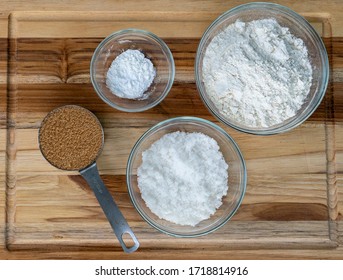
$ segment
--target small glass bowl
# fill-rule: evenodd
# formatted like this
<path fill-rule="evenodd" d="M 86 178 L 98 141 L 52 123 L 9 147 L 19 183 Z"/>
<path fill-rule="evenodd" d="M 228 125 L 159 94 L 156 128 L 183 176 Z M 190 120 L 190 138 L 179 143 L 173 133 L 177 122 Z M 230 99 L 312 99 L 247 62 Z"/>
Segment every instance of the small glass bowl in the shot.
<path fill-rule="evenodd" d="M 127 184 L 130 197 L 135 207 L 144 220 L 159 231 L 177 237 L 195 237 L 205 235 L 216 230 L 222 226 L 232 217 L 239 207 L 245 194 L 247 178 L 247 174 L 245 162 L 241 153 L 236 143 L 223 129 L 211 122 L 203 119 L 192 117 L 177 117 L 159 123 L 143 134 L 134 146 L 129 157 L 127 167 Z M 192 132 L 200 132 L 216 140 L 224 157 L 225 160 L 229 166 L 228 193 L 222 199 L 223 203 L 209 219 L 202 221 L 195 226 L 183 226 L 159 218 L 147 207 L 141 195 L 137 180 L 137 169 L 142 163 L 142 153 L 146 150 L 156 141 L 164 135 L 175 131 Z"/>
<path fill-rule="evenodd" d="M 157 36 L 147 31 L 134 29 L 126 29 L 114 33 L 110 35 L 101 42 L 96 49 L 91 60 L 90 69 L 90 73 L 91 81 L 95 90 L 101 99 L 109 105 L 116 109 L 127 112 L 139 112 L 147 110 L 157 105 L 166 97 L 172 86 L 175 74 L 175 67 L 173 57 L 171 52 L 167 45 Z M 112 93 L 106 85 L 106 76 L 109 68 L 116 57 L 128 49 L 139 50 L 144 54 L 146 58 L 150 59 L 156 70 L 156 76 L 151 85 L 144 94 L 149 97 L 140 100 L 121 98 Z"/>
<path fill-rule="evenodd" d="M 196 83 L 201 97 L 204 103 L 212 114 L 223 123 L 242 132 L 259 135 L 270 135 L 289 131 L 302 123 L 314 112 L 321 102 L 325 94 L 329 78 L 329 65 L 327 53 L 324 45 L 320 37 L 312 26 L 303 17 L 286 7 L 272 3 L 257 2 L 240 5 L 226 12 L 217 18 L 208 28 L 202 37 L 196 54 L 195 71 Z M 203 61 L 206 49 L 214 37 L 229 25 L 234 23 L 238 19 L 244 22 L 248 22 L 254 20 L 265 19 L 274 17 L 281 26 L 289 28 L 289 31 L 295 36 L 302 39 L 307 47 L 310 61 L 312 66 L 313 74 L 312 85 L 309 93 L 303 105 L 294 117 L 288 119 L 283 122 L 267 128 L 264 127 L 260 128 L 250 127 L 229 118 L 220 112 L 211 100 L 206 91 L 204 84 L 202 75 Z"/>

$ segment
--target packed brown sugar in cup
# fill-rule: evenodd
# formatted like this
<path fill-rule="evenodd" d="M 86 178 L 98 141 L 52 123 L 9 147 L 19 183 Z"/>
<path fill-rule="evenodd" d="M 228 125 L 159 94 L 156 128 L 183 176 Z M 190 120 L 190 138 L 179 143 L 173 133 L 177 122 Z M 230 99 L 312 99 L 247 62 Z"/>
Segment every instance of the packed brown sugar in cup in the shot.
<path fill-rule="evenodd" d="M 78 106 L 71 105 L 58 108 L 48 114 L 41 126 L 39 136 L 40 149 L 45 158 L 53 165 L 58 168 L 66 170 L 79 170 L 86 167 L 95 161 L 102 148 L 103 142 L 103 131 L 101 125 L 96 117 L 90 111 Z"/>

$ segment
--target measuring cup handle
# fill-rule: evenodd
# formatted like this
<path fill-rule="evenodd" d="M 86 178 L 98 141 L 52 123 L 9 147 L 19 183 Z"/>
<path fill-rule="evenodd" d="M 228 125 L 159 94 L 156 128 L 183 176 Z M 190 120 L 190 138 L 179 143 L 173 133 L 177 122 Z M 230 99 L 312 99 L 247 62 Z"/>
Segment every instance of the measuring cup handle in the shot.
<path fill-rule="evenodd" d="M 80 171 L 80 173 L 84 179 L 88 182 L 101 206 L 108 220 L 124 251 L 128 253 L 134 252 L 138 249 L 139 245 L 138 241 L 118 207 L 114 201 L 111 195 L 101 179 L 95 162 L 93 164 Z M 126 233 L 130 235 L 134 243 L 132 247 L 128 248 L 125 243 L 123 239 L 123 234 Z"/>

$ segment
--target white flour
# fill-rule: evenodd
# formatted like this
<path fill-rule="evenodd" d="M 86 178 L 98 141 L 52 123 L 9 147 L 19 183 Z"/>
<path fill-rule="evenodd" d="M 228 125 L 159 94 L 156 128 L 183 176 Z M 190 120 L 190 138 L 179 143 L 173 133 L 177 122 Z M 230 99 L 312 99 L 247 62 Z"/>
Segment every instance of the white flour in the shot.
<path fill-rule="evenodd" d="M 147 58 L 138 50 L 133 50 L 129 49 L 117 56 L 115 60 L 112 63 L 107 73 L 106 80 L 106 86 L 110 89 L 112 93 L 122 98 L 133 99 L 143 99 L 147 97 L 143 95 L 149 87 L 152 83 L 156 75 L 156 71 L 151 61 Z"/>
<path fill-rule="evenodd" d="M 165 135 L 154 143 L 150 148 L 143 152 L 143 156 L 142 163 L 137 172 L 138 178 L 138 185 L 143 199 L 152 212 L 156 214 L 159 218 L 167 220 L 177 224 L 194 226 L 201 221 L 210 217 L 222 203 L 221 199 L 227 193 L 228 187 L 228 166 L 224 159 L 222 154 L 216 141 L 208 136 L 201 133 L 174 132 Z"/>
<path fill-rule="evenodd" d="M 301 107 L 309 92 L 312 81 L 312 68 L 309 60 L 307 48 L 302 40 L 292 35 L 287 28 L 281 27 L 275 19 L 263 19 L 245 23 L 238 20 L 213 38 L 206 50 L 203 62 L 203 80 L 205 88 L 214 104 L 221 112 L 225 116 L 232 120 L 249 127 L 270 127 L 294 116 Z"/>

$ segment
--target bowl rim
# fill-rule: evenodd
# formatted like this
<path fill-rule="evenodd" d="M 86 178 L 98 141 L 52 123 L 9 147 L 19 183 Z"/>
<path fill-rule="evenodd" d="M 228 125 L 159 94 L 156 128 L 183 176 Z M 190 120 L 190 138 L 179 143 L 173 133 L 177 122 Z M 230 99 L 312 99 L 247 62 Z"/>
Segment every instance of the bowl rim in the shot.
<path fill-rule="evenodd" d="M 128 192 L 133 205 L 142 218 L 149 224 L 154 228 L 158 230 L 163 233 L 176 237 L 180 237 L 184 238 L 195 237 L 203 236 L 215 231 L 223 226 L 232 218 L 239 208 L 242 202 L 246 192 L 247 184 L 247 170 L 245 161 L 240 149 L 237 144 L 234 140 L 224 129 L 212 122 L 208 120 L 196 117 L 188 116 L 182 116 L 168 119 L 160 122 L 156 124 L 143 133 L 140 137 L 136 142 L 132 149 L 128 158 L 126 170 L 126 180 Z M 241 191 L 239 199 L 237 203 L 230 213 L 221 223 L 214 227 L 203 232 L 198 233 L 186 234 L 177 233 L 168 231 L 161 228 L 158 223 L 155 223 L 142 211 L 140 209 L 134 198 L 133 191 L 131 185 L 130 179 L 132 167 L 133 159 L 136 152 L 138 148 L 141 144 L 150 134 L 155 132 L 156 130 L 165 126 L 171 123 L 188 123 L 190 122 L 194 122 L 201 125 L 206 125 L 211 127 L 224 136 L 232 145 L 238 156 L 242 169 L 241 173 L 243 174 L 242 178 L 241 187 Z"/>
<path fill-rule="evenodd" d="M 223 13 L 212 22 L 205 31 L 200 41 L 196 52 L 195 65 L 195 78 L 198 91 L 203 102 L 212 115 L 217 118 L 220 122 L 241 132 L 256 135 L 273 135 L 286 132 L 295 128 L 300 125 L 308 119 L 318 107 L 324 98 L 328 85 L 330 72 L 330 68 L 327 51 L 322 39 L 311 24 L 302 16 L 291 9 L 285 6 L 279 4 L 267 2 L 252 2 L 237 6 Z M 224 21 L 227 17 L 246 10 L 251 10 L 258 9 L 264 9 L 277 11 L 290 17 L 299 25 L 301 25 L 308 33 L 315 43 L 316 46 L 319 51 L 319 56 L 323 66 L 321 70 L 322 78 L 322 82 L 315 98 L 317 100 L 310 110 L 300 118 L 295 118 L 283 125 L 271 128 L 255 129 L 257 128 L 246 128 L 233 123 L 216 112 L 217 109 L 212 107 L 207 100 L 206 92 L 201 83 L 201 75 L 199 67 L 201 52 L 205 50 L 204 46 L 208 39 L 208 37 L 216 26 Z"/>
<path fill-rule="evenodd" d="M 90 66 L 90 78 L 94 89 L 99 97 L 106 103 L 113 108 L 121 111 L 128 112 L 140 112 L 145 111 L 152 108 L 160 103 L 168 94 L 174 82 L 175 76 L 175 64 L 174 59 L 172 53 L 166 43 L 159 37 L 150 31 L 132 28 L 127 28 L 129 29 L 124 29 L 114 32 L 109 35 L 99 43 L 94 52 L 91 59 Z M 96 73 L 95 68 L 95 62 L 102 49 L 105 44 L 119 36 L 128 34 L 132 34 L 143 37 L 147 37 L 158 43 L 165 54 L 168 61 L 169 67 L 169 79 L 167 84 L 162 94 L 152 103 L 147 106 L 130 109 L 120 106 L 115 103 L 111 102 L 102 92 L 97 83 L 95 77 Z"/>

